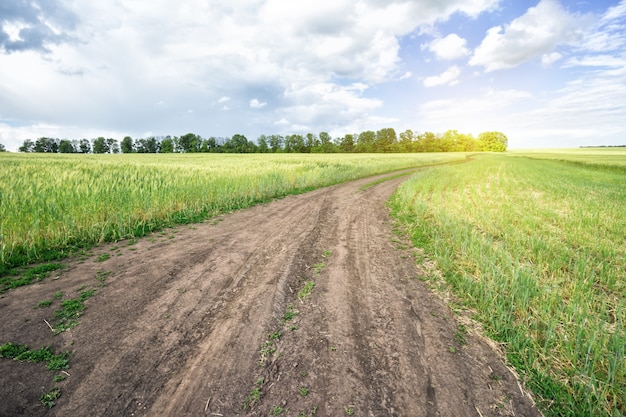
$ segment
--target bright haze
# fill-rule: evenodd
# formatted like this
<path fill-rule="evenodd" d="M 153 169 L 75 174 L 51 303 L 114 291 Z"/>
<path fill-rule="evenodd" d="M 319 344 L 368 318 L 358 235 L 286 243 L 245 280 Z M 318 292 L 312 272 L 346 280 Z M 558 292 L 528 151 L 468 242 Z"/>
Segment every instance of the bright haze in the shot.
<path fill-rule="evenodd" d="M 476 135 L 484 131 L 501 131 L 509 137 L 509 148 L 560 147 L 626 144 L 626 1 L 502 0 L 137 0 L 92 1 L 68 0 L 1 0 L 0 5 L 0 143 L 14 152 L 24 140 L 45 136 L 62 139 L 144 137 L 194 133 L 204 137 L 243 134 L 252 141 L 262 134 L 329 133 L 334 137 L 392 126 L 398 133 L 404 130 L 442 132 L 451 129 Z"/>

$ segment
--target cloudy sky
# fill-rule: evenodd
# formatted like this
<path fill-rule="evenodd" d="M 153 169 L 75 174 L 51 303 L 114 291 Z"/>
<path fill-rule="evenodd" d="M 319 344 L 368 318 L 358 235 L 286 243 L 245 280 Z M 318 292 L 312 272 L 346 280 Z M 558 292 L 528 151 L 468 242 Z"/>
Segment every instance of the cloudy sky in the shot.
<path fill-rule="evenodd" d="M 387 127 L 403 130 L 443 132 L 452 128 L 468 134 L 497 129 L 508 136 L 510 148 L 626 144 L 626 0 L 185 0 L 104 0 L 1 0 L 0 5 L 0 142 L 13 151 L 26 139 L 44 136 L 73 139 L 105 137 L 198 134 L 204 137 L 243 134 L 254 140 L 260 135 L 329 131 L 334 137 Z"/>

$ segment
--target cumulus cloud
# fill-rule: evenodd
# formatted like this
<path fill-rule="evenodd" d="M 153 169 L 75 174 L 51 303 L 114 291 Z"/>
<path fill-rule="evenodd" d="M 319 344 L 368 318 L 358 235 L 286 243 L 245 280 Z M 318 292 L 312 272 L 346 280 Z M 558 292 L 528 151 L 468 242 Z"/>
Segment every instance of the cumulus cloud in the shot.
<path fill-rule="evenodd" d="M 259 109 L 267 105 L 267 103 L 265 102 L 260 102 L 258 99 L 254 98 L 255 99 L 251 99 L 249 102 L 250 107 L 255 109 Z"/>
<path fill-rule="evenodd" d="M 458 78 L 461 73 L 461 69 L 457 66 L 453 66 L 441 74 L 434 76 L 428 77 L 423 80 L 423 85 L 426 87 L 433 87 L 443 85 L 448 85 L 452 86 L 458 83 Z"/>
<path fill-rule="evenodd" d="M 440 59 L 447 60 L 453 60 L 467 56 L 470 52 L 467 47 L 467 41 L 456 34 L 450 34 L 445 37 L 436 39 L 431 42 L 426 47 Z"/>
<path fill-rule="evenodd" d="M 57 0 L 41 0 L 27 1 L 5 0 L 0 5 L 0 49 L 8 53 L 32 50 L 43 52 L 49 52 L 48 45 L 59 44 L 73 39 L 68 33 L 72 31 L 78 21 L 78 17 Z"/>
<path fill-rule="evenodd" d="M 555 0 L 541 0 L 536 7 L 529 8 L 524 15 L 503 26 L 497 26 L 489 29 L 481 44 L 476 48 L 472 57 L 469 61 L 470 65 L 483 66 L 488 71 L 511 68 L 550 53 L 560 44 L 569 44 L 581 38 L 580 30 L 584 20 L 570 14 Z"/>

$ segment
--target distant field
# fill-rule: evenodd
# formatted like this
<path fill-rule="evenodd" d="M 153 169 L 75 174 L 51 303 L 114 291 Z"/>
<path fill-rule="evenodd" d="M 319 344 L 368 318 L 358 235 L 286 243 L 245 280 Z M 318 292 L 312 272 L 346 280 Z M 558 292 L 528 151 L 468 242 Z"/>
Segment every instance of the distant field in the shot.
<path fill-rule="evenodd" d="M 626 171 L 626 152 L 622 149 L 584 149 L 568 151 L 511 152 L 506 155 L 480 155 L 467 164 L 441 166 L 418 173 L 401 185 L 392 200 L 394 214 L 407 228 L 416 246 L 424 248 L 425 256 L 435 261 L 446 284 L 434 274 L 428 278 L 432 286 L 450 288 L 462 303 L 470 308 L 492 338 L 502 343 L 509 360 L 518 370 L 527 384 L 538 396 L 538 401 L 547 416 L 626 416 Z"/>
<path fill-rule="evenodd" d="M 143 235 L 155 229 L 182 223 L 190 223 L 221 213 L 245 207 L 274 198 L 379 173 L 465 158 L 465 154 L 324 154 L 259 154 L 249 155 L 229 154 L 89 155 L 0 153 L 0 276 L 3 269 L 39 260 L 54 259 L 74 249 L 102 242 Z"/>
<path fill-rule="evenodd" d="M 618 147 L 612 148 L 584 148 L 562 149 L 517 150 L 508 152 L 508 155 L 517 156 L 522 156 L 541 159 L 548 159 L 575 162 L 580 164 L 626 168 L 626 148 Z"/>

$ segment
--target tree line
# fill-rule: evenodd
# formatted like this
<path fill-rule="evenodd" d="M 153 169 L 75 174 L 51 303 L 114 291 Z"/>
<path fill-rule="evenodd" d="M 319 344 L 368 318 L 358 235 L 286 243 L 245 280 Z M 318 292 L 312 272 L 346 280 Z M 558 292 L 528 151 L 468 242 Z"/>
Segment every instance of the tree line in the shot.
<path fill-rule="evenodd" d="M 417 134 L 411 130 L 407 130 L 397 135 L 393 128 L 384 128 L 377 131 L 365 131 L 358 134 L 347 134 L 342 137 L 333 138 L 327 132 L 286 135 L 260 135 L 256 141 L 248 140 L 244 135 L 236 134 L 231 137 L 214 137 L 204 138 L 191 132 L 180 136 L 155 136 L 137 139 L 127 136 L 120 141 L 112 138 L 104 138 L 73 140 L 43 137 L 36 140 L 26 139 L 19 148 L 20 152 L 117 154 L 118 153 L 383 153 L 436 152 L 470 152 L 481 151 L 504 152 L 508 145 L 508 139 L 503 133 L 494 131 L 484 132 L 475 137 L 473 135 L 460 133 L 456 130 L 449 130 L 442 134 L 427 132 Z"/>

